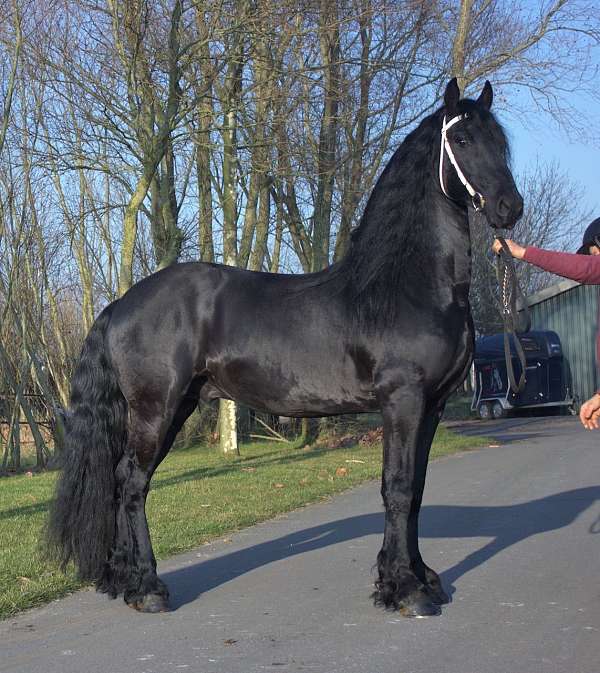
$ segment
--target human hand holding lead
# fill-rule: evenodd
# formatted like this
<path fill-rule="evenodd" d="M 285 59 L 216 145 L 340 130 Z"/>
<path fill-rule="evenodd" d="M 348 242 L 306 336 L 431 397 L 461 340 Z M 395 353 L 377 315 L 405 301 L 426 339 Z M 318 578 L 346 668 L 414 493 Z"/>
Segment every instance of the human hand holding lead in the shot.
<path fill-rule="evenodd" d="M 507 245 L 509 249 L 512 256 L 517 259 L 523 259 L 525 252 L 525 248 L 514 241 L 510 239 L 505 239 Z M 502 245 L 497 238 L 492 245 L 492 249 L 494 253 L 499 254 L 502 249 Z"/>

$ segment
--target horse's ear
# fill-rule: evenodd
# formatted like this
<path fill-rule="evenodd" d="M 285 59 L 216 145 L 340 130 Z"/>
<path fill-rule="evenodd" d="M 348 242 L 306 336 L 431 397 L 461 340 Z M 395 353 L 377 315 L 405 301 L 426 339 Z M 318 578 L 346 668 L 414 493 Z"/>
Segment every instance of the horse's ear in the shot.
<path fill-rule="evenodd" d="M 490 83 L 487 79 L 477 102 L 489 111 L 491 108 L 493 100 L 493 90 Z"/>
<path fill-rule="evenodd" d="M 446 109 L 446 116 L 451 117 L 456 113 L 458 104 L 460 97 L 460 92 L 456 77 L 454 77 L 447 84 L 444 96 L 444 102 Z"/>

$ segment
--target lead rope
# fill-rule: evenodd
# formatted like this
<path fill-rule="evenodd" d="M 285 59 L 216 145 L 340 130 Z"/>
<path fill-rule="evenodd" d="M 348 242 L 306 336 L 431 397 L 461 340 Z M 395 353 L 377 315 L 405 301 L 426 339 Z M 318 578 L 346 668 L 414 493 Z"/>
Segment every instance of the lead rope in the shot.
<path fill-rule="evenodd" d="M 525 373 L 526 369 L 526 358 L 520 341 L 517 335 L 517 331 L 526 331 L 530 322 L 528 307 L 519 284 L 512 255 L 504 238 L 496 236 L 503 248 L 497 256 L 496 271 L 500 288 L 501 298 L 500 312 L 504 323 L 504 348 L 507 371 L 510 387 L 516 395 L 524 389 L 526 381 Z M 521 372 L 518 384 L 515 376 L 510 349 L 509 335 L 513 336 L 515 347 L 521 368 Z M 518 316 L 517 301 L 520 297 L 523 314 L 527 325 L 526 329 L 518 330 L 517 323 Z"/>

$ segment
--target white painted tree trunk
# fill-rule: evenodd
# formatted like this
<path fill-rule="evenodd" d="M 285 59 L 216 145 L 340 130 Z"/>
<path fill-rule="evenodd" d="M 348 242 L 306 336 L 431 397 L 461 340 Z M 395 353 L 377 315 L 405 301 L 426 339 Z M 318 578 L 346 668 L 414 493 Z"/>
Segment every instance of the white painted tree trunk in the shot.
<path fill-rule="evenodd" d="M 236 403 L 231 400 L 219 399 L 219 435 L 221 451 L 225 454 L 229 454 L 234 453 L 239 455 L 239 451 L 237 439 L 236 412 Z"/>
<path fill-rule="evenodd" d="M 241 79 L 244 48 L 240 36 L 236 35 L 232 46 L 231 57 L 228 64 L 225 85 L 222 92 L 222 102 L 224 109 L 222 135 L 223 147 L 223 191 L 221 204 L 223 215 L 223 261 L 226 265 L 237 266 L 238 260 L 237 228 L 238 216 L 236 205 L 237 195 L 237 150 L 236 141 L 237 119 L 236 113 L 240 105 Z M 221 399 L 219 409 L 219 434 L 221 451 L 225 454 L 239 453 L 236 422 L 236 405 L 234 401 Z"/>

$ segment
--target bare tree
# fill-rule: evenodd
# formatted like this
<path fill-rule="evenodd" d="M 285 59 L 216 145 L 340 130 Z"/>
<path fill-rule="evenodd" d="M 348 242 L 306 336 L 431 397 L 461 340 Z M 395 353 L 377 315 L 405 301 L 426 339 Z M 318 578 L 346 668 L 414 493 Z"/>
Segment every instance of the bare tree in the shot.
<path fill-rule="evenodd" d="M 493 79 L 496 88 L 504 93 L 513 111 L 534 107 L 549 114 L 555 121 L 573 130 L 583 130 L 582 114 L 574 115 L 569 93 L 586 93 L 597 99 L 599 94 L 596 84 L 596 69 L 593 65 L 594 50 L 600 42 L 600 23 L 596 4 L 585 0 L 550 0 L 536 5 L 498 0 L 462 0 L 454 6 L 450 5 L 444 20 L 453 35 L 450 73 L 458 78 L 461 89 L 468 91 L 478 86 L 484 79 Z"/>
<path fill-rule="evenodd" d="M 18 456 L 21 428 L 29 425 L 26 409 L 40 395 L 47 408 L 67 404 L 70 374 L 84 336 L 100 309 L 140 278 L 178 260 L 199 259 L 279 272 L 316 271 L 344 256 L 367 197 L 384 164 L 409 129 L 431 110 L 448 75 L 455 73 L 468 93 L 486 78 L 493 78 L 499 106 L 549 113 L 562 124 L 582 117 L 568 114 L 571 91 L 592 91 L 592 51 L 598 40 L 600 20 L 592 0 L 548 0 L 537 6 L 505 0 L 453 0 L 445 3 L 404 0 L 293 1 L 241 0 L 54 0 L 48 3 L 6 0 L 0 21 L 0 152 L 0 296 L 3 387 L 11 402 L 4 413 L 10 431 L 3 457 Z M 557 168 L 542 167 L 521 179 L 527 207 L 517 238 L 551 247 L 569 246 L 562 234 L 566 225 L 575 229 L 585 214 L 566 208 L 579 200 L 564 198 L 571 186 Z M 489 246 L 488 229 L 474 227 L 474 311 L 481 330 L 494 329 L 492 268 L 485 258 Z M 531 291 L 547 280 L 522 264 L 523 283 Z M 235 436 L 232 405 L 222 417 L 222 438 Z M 48 447 L 37 448 L 41 462 Z M 37 410 L 29 414 L 35 427 Z"/>

